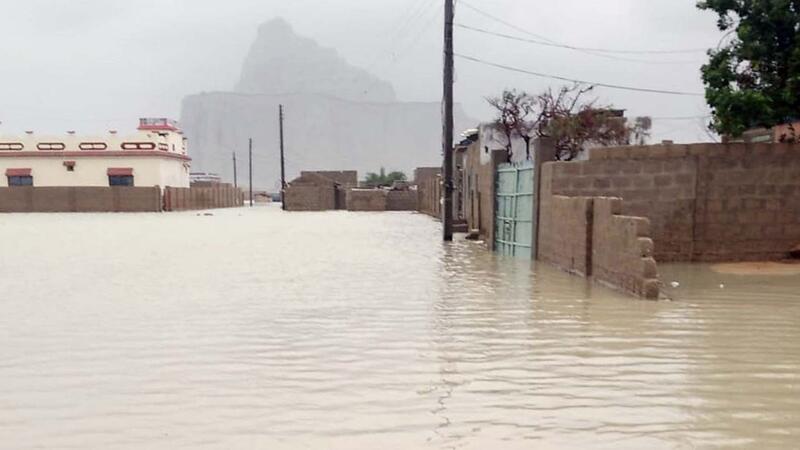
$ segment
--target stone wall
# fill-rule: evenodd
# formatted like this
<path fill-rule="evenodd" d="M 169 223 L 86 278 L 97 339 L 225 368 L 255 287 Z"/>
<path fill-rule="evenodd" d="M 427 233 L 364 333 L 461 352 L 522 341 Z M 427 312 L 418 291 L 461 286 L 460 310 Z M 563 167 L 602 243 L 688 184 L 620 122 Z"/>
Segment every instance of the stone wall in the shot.
<path fill-rule="evenodd" d="M 418 195 L 416 191 L 407 190 L 405 191 L 388 191 L 386 197 L 386 211 L 417 211 L 417 207 Z"/>
<path fill-rule="evenodd" d="M 244 201 L 244 194 L 241 189 L 235 188 L 229 185 L 218 185 L 211 187 L 173 188 L 169 187 L 164 189 L 164 211 L 177 211 L 239 207 L 243 205 Z"/>
<path fill-rule="evenodd" d="M 160 188 L 156 187 L 13 187 L 9 188 L 0 188 L 0 212 L 6 213 L 21 212 L 160 212 L 162 208 L 162 201 Z"/>
<path fill-rule="evenodd" d="M 347 192 L 347 207 L 348 211 L 378 211 L 382 212 L 387 210 L 387 192 L 379 189 L 352 189 Z"/>
<path fill-rule="evenodd" d="M 552 163 L 552 193 L 557 195 L 616 197 L 624 199 L 622 214 L 650 218 L 652 236 L 655 241 L 655 258 L 660 262 L 701 261 L 773 260 L 783 258 L 793 246 L 800 244 L 800 145 L 778 144 L 697 144 L 610 148 L 593 150 L 588 161 Z"/>

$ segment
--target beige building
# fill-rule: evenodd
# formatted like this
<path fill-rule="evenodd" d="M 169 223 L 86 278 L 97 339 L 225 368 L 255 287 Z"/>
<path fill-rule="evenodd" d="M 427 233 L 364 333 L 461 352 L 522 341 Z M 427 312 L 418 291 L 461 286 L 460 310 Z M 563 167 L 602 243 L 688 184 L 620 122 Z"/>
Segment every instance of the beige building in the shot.
<path fill-rule="evenodd" d="M 68 186 L 87 186 L 190 187 L 190 159 L 187 154 L 186 141 L 176 122 L 168 119 L 141 119 L 137 133 L 130 135 L 120 135 L 113 131 L 104 136 L 80 136 L 70 133 L 60 136 L 44 136 L 29 132 L 22 136 L 0 136 L 0 187 L 17 186 L 57 187 Z"/>

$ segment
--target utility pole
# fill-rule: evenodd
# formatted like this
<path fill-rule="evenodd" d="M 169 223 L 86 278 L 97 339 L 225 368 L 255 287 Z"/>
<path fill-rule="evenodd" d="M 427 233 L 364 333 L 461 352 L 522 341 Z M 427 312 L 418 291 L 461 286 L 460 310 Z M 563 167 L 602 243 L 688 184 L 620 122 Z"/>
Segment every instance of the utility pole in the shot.
<path fill-rule="evenodd" d="M 279 119 L 280 141 L 280 156 L 281 178 L 281 195 L 282 209 L 285 210 L 286 208 L 284 200 L 284 196 L 286 187 L 285 172 L 284 142 L 284 124 L 283 105 L 279 105 Z"/>
<path fill-rule="evenodd" d="M 454 63 L 454 35 L 453 30 L 455 13 L 453 0 L 445 0 L 444 27 L 444 45 L 443 114 L 443 189 L 444 200 L 443 205 L 443 238 L 445 242 L 453 241 L 453 138 L 454 130 L 453 107 Z"/>
<path fill-rule="evenodd" d="M 253 174 L 252 159 L 253 141 L 251 137 L 249 140 L 249 189 L 250 207 L 254 207 L 253 188 Z"/>
<path fill-rule="evenodd" d="M 236 154 L 234 150 L 233 155 L 233 170 L 234 188 L 238 188 L 238 184 L 237 163 Z"/>

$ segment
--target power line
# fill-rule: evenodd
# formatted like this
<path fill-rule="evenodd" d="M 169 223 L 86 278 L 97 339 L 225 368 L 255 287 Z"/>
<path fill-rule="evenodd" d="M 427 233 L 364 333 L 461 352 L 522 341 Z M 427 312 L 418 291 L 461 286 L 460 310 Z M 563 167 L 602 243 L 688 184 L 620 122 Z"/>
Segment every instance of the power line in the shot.
<path fill-rule="evenodd" d="M 595 56 L 622 61 L 650 64 L 666 65 L 685 64 L 701 64 L 701 61 L 658 61 L 626 58 L 610 55 L 611 51 L 604 51 L 600 49 L 594 49 L 577 47 L 564 44 L 546 42 L 539 40 L 525 38 L 491 31 L 462 24 L 456 24 L 457 27 L 468 30 L 484 34 L 521 42 L 537 45 L 565 49 L 579 52 Z M 678 50 L 673 52 L 683 52 Z M 632 51 L 629 53 L 638 53 Z M 672 53 L 672 51 L 663 51 L 668 52 Z"/>
<path fill-rule="evenodd" d="M 555 41 L 545 36 L 539 35 L 490 14 L 462 0 L 461 3 L 466 7 L 490 19 L 516 30 L 525 34 L 546 42 L 553 46 L 561 47 L 579 51 L 590 52 L 627 54 L 673 54 L 707 52 L 708 49 L 703 48 L 668 50 L 636 50 L 614 49 L 596 48 L 573 46 Z M 475 29 L 473 30 L 500 35 L 499 33 L 495 33 L 484 30 Z M 504 35 L 502 37 L 518 39 L 512 36 Z M 458 25 L 456 25 L 463 28 L 466 26 Z M 537 42 L 543 45 L 545 43 Z"/>
<path fill-rule="evenodd" d="M 488 18 L 504 25 L 508 27 L 533 37 L 555 44 L 556 42 L 547 37 L 533 33 L 525 29 L 492 15 L 474 6 L 463 0 L 461 0 L 461 4 L 471 10 Z"/>
<path fill-rule="evenodd" d="M 669 121 L 683 121 L 698 120 L 707 119 L 711 118 L 711 115 L 700 115 L 698 116 L 689 116 L 667 117 L 651 117 L 652 120 Z"/>
<path fill-rule="evenodd" d="M 701 93 L 696 93 L 679 91 L 656 89 L 634 87 L 621 85 L 602 83 L 569 78 L 560 76 L 535 72 L 487 61 L 477 58 L 456 53 L 455 55 L 459 58 L 509 71 L 527 74 L 538 77 L 552 79 L 580 84 L 585 84 L 613 89 L 660 94 L 687 96 L 705 96 Z"/>

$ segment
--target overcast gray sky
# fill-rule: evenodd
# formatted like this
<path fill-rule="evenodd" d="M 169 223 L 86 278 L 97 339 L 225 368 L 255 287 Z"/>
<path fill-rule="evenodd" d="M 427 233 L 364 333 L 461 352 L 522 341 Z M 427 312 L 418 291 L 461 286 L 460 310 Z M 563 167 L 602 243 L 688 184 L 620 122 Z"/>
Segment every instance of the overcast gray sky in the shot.
<path fill-rule="evenodd" d="M 26 130 L 61 132 L 74 129 L 83 132 L 133 128 L 138 116 L 179 116 L 182 97 L 202 91 L 231 90 L 238 79 L 241 65 L 260 23 L 279 16 L 288 20 L 298 33 L 338 50 L 350 63 L 360 66 L 391 82 L 402 101 L 438 101 L 440 96 L 442 0 L 116 0 L 0 0 L 0 53 L 3 57 L 0 88 L 0 133 L 16 133 Z M 585 47 L 639 50 L 668 50 L 716 46 L 719 40 L 713 15 L 696 10 L 694 0 L 472 0 L 461 2 L 457 9 L 457 23 L 508 34 L 531 37 L 474 11 L 470 5 L 527 31 L 559 43 Z M 657 55 L 620 54 L 616 57 L 649 61 L 623 61 L 570 50 L 529 44 L 456 29 L 456 52 L 521 69 L 604 83 L 702 93 L 699 68 L 705 58 L 702 53 Z M 457 60 L 457 99 L 475 119 L 488 119 L 492 115 L 483 98 L 511 87 L 535 92 L 564 83 Z M 703 97 L 657 95 L 598 88 L 599 101 L 627 109 L 631 116 L 677 117 L 706 115 L 707 111 Z M 657 120 L 654 139 L 708 140 L 699 120 Z"/>

